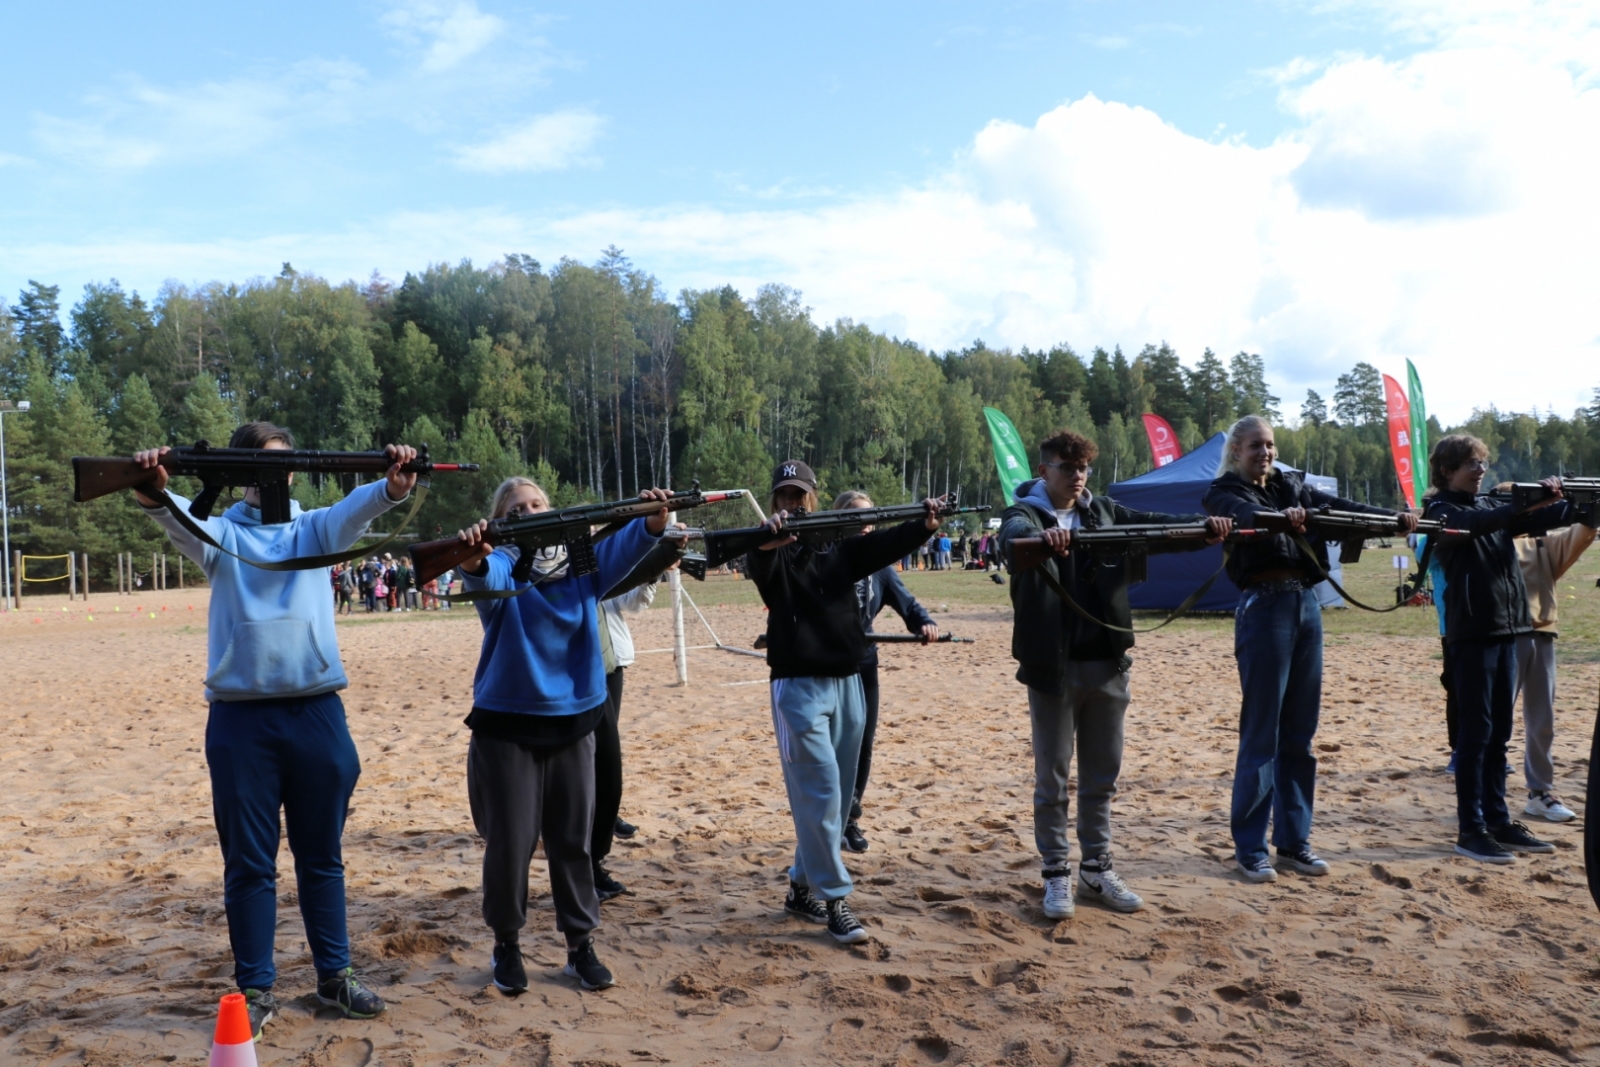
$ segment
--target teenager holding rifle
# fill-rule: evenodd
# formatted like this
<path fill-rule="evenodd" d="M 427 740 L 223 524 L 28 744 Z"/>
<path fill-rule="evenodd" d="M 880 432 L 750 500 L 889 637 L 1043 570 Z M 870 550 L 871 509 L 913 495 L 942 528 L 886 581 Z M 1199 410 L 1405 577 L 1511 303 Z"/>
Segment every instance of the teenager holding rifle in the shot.
<path fill-rule="evenodd" d="M 510 594 L 475 601 L 485 633 L 475 678 L 467 767 L 469 799 L 474 825 L 485 843 L 483 917 L 495 936 L 492 964 L 494 985 L 509 995 L 528 989 L 519 938 L 527 913 L 529 864 L 543 836 L 558 927 L 568 942 L 565 973 L 590 991 L 611 986 L 614 978 L 597 957 L 592 934 L 599 924 L 599 907 L 590 852 L 596 802 L 595 732 L 610 704 L 602 661 L 598 602 L 607 591 L 624 580 L 651 551 L 666 526 L 668 512 L 664 506 L 593 545 L 597 569 L 581 576 L 569 565 L 565 544 L 539 549 L 523 582 L 513 574 L 521 552 L 514 544 L 495 548 L 483 540 L 487 519 L 459 532 L 458 539 L 474 549 L 460 565 L 466 592 Z M 536 482 L 513 476 L 495 490 L 492 518 L 518 518 L 550 510 L 548 498 Z M 642 500 L 666 500 L 671 494 L 655 488 L 639 494 Z"/>
<path fill-rule="evenodd" d="M 1133 645 L 1126 559 L 1072 551 L 1073 532 L 1129 524 L 1178 524 L 1198 517 L 1131 511 L 1108 497 L 1095 497 L 1086 490 L 1098 446 L 1079 434 L 1064 430 L 1040 443 L 1039 478 L 1018 485 L 1014 504 L 1004 512 L 998 537 L 1001 556 L 1012 563 L 1011 595 L 1014 608 L 1012 655 L 1020 664 L 1015 678 L 1027 687 L 1035 766 L 1034 833 L 1042 864 L 1045 915 L 1058 920 L 1074 914 L 1069 830 L 1070 772 L 1075 748 L 1078 762 L 1077 835 L 1081 852 L 1077 895 L 1122 912 L 1139 911 L 1145 903 L 1113 870 L 1110 815 L 1124 750 L 1124 717 L 1130 700 L 1128 651 Z M 1013 541 L 1041 538 L 1057 557 L 1025 571 L 1015 565 Z M 1205 540 L 1151 545 L 1152 552 L 1200 549 Z M 1231 531 L 1226 518 L 1207 521 L 1212 544 Z"/>
<path fill-rule="evenodd" d="M 285 819 L 305 933 L 317 974 L 317 997 L 351 1018 L 372 1018 L 385 1010 L 385 1002 L 354 975 L 347 931 L 342 832 L 361 766 L 338 691 L 346 687 L 328 596 L 328 569 L 270 570 L 250 566 L 230 552 L 261 561 L 337 553 L 352 545 L 372 521 L 407 499 L 417 475 L 400 471 L 417 456 L 411 447 L 389 445 L 384 451 L 391 464 L 384 479 L 358 487 L 336 505 L 307 512 L 290 501 L 285 522 L 264 522 L 259 489 L 245 488 L 243 499 L 218 516 L 193 520 L 226 552 L 200 540 L 171 514 L 161 496 L 168 483 L 164 447 L 140 452 L 134 458 L 152 477 L 135 491 L 136 499 L 184 555 L 201 567 L 211 585 L 206 696 L 210 704 L 205 741 L 215 820 L 224 860 L 224 901 L 237 984 L 246 999 L 253 1035 L 276 1015 L 274 947 L 280 809 Z M 291 431 L 263 421 L 241 425 L 230 438 L 229 448 L 292 450 Z"/>
<path fill-rule="evenodd" d="M 768 644 L 773 722 L 798 843 L 784 910 L 826 927 L 838 943 L 860 942 L 869 936 L 845 901 L 854 887 L 839 854 L 843 820 L 853 793 L 866 714 L 860 666 L 868 647 L 855 585 L 916 549 L 940 525 L 940 500 L 924 500 L 925 517 L 830 544 L 810 545 L 784 533 L 784 522 L 796 509 L 817 510 L 816 478 L 807 464 L 789 459 L 774 469 L 768 528 L 773 538 L 747 554 L 747 568 L 769 610 Z"/>
<path fill-rule="evenodd" d="M 1259 512 L 1280 512 L 1293 531 L 1236 544 L 1228 559 L 1228 576 L 1242 592 L 1235 614 L 1235 651 L 1241 683 L 1240 739 L 1236 762 L 1230 823 L 1239 870 L 1249 882 L 1274 882 L 1278 876 L 1268 852 L 1269 821 L 1278 860 L 1305 875 L 1327 875 L 1330 866 L 1310 848 L 1317 762 L 1311 745 L 1319 722 L 1323 658 L 1321 608 L 1315 588 L 1324 576 L 1324 562 L 1306 550 L 1323 553 L 1322 539 L 1306 535 L 1307 512 L 1318 508 L 1391 517 L 1402 533 L 1416 529 L 1416 517 L 1348 501 L 1305 484 L 1300 474 L 1275 468 L 1277 453 L 1272 426 L 1262 417 L 1249 414 L 1229 427 L 1220 473 L 1204 497 L 1203 505 L 1210 514 L 1231 517 L 1238 528 L 1255 528 Z"/>
<path fill-rule="evenodd" d="M 1456 787 L 1459 829 L 1455 852 L 1466 857 L 1496 864 L 1513 863 L 1515 852 L 1552 853 L 1556 847 L 1533 836 L 1525 824 L 1511 820 L 1505 797 L 1507 744 L 1512 731 L 1517 678 L 1517 639 L 1534 632 L 1527 591 L 1513 538 L 1519 534 L 1538 534 L 1574 521 L 1558 477 L 1541 482 L 1549 496 L 1528 508 L 1496 503 L 1478 493 L 1486 471 L 1487 447 L 1472 435 L 1452 434 L 1437 442 L 1430 457 L 1430 481 L 1434 492 L 1425 514 L 1473 537 L 1440 539 L 1433 549 L 1448 579 L 1445 638 L 1450 644 L 1457 705 Z"/>
<path fill-rule="evenodd" d="M 886 606 L 900 616 L 910 633 L 919 634 L 929 642 L 938 638 L 938 628 L 931 615 L 906 589 L 891 564 L 856 582 L 856 593 L 864 632 L 873 633 L 873 622 Z M 858 824 L 862 814 L 862 799 L 870 771 L 879 711 L 878 646 L 870 641 L 859 667 L 865 701 L 865 720 L 850 809 L 844 832 L 844 845 L 852 852 L 867 852 L 870 846 Z M 851 490 L 839 495 L 834 501 L 833 510 L 874 507 L 871 498 L 861 490 Z M 869 525 L 861 533 L 872 532 Z"/>

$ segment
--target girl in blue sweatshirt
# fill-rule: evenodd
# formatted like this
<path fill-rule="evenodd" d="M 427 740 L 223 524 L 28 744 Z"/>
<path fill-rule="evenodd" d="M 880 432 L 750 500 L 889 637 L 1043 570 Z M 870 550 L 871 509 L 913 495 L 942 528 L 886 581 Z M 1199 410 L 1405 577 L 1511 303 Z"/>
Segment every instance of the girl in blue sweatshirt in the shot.
<path fill-rule="evenodd" d="M 204 742 L 216 824 L 224 860 L 224 901 L 237 985 L 245 996 L 253 1035 L 274 1017 L 277 857 L 282 813 L 295 863 L 297 894 L 322 1000 L 352 1018 L 373 1018 L 386 1007 L 380 997 L 361 983 L 352 970 L 346 918 L 342 831 L 361 765 L 337 691 L 348 686 L 337 645 L 327 569 L 270 571 L 251 566 L 192 535 L 155 497 L 136 490 L 136 499 L 185 555 L 201 567 L 211 585 L 206 696 L 210 706 Z M 275 561 L 340 552 L 352 545 L 370 523 L 408 497 L 417 477 L 399 470 L 416 455 L 414 448 L 390 445 L 386 450 L 392 465 L 385 480 L 358 487 L 334 506 L 305 512 L 293 501 L 287 523 L 263 523 L 255 488 L 221 515 L 197 521 L 214 542 L 247 559 Z M 291 449 L 290 431 L 262 421 L 239 426 L 228 443 L 233 448 Z M 159 448 L 140 452 L 134 459 L 152 472 L 147 493 L 161 494 L 168 483 Z M 190 502 L 171 496 L 183 508 Z"/>
<path fill-rule="evenodd" d="M 458 535 L 479 550 L 461 568 L 466 592 L 524 590 L 515 596 L 476 601 L 485 634 L 475 679 L 468 761 L 469 802 L 476 829 L 485 842 L 483 915 L 495 936 L 492 964 L 494 985 L 509 995 L 527 990 L 518 934 L 526 921 L 529 867 L 537 842 L 543 835 L 558 926 L 569 946 L 565 973 L 590 991 L 611 986 L 614 977 L 597 959 L 592 934 L 600 919 L 590 849 L 595 803 L 595 731 L 609 703 L 598 628 L 598 600 L 633 571 L 664 531 L 668 512 L 664 509 L 631 523 L 594 546 L 599 571 L 581 577 L 570 573 L 563 548 L 541 550 L 530 585 L 511 576 L 520 552 L 513 546 L 492 549 L 481 541 L 486 519 Z M 514 476 L 498 487 L 491 506 L 494 519 L 548 511 L 548 497 L 534 481 Z M 645 499 L 667 499 L 666 491 L 652 489 L 640 494 Z"/>

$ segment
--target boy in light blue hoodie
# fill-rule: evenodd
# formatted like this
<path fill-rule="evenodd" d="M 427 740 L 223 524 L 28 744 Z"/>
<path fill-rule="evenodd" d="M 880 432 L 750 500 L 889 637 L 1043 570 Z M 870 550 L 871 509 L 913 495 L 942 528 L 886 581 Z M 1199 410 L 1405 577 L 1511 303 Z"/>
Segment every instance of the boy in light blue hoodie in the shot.
<path fill-rule="evenodd" d="M 417 477 L 399 470 L 417 454 L 410 447 L 390 445 L 385 451 L 392 463 L 385 480 L 361 486 L 333 507 L 306 512 L 293 502 L 287 523 L 264 524 L 255 488 L 220 516 L 196 521 L 227 553 L 195 537 L 156 499 L 136 490 L 136 498 L 182 553 L 202 568 L 212 586 L 205 693 L 210 706 L 204 747 L 212 785 L 214 814 L 224 859 L 224 900 L 237 984 L 246 997 L 254 1035 L 276 1014 L 274 948 L 280 808 L 285 816 L 305 931 L 317 973 L 319 999 L 352 1018 L 371 1018 L 385 1010 L 384 1001 L 356 978 L 349 958 L 341 841 L 345 818 L 361 766 L 337 691 L 348 686 L 337 647 L 327 568 L 289 571 L 260 570 L 235 557 L 271 562 L 338 552 L 352 545 L 370 523 L 408 497 Z M 235 430 L 229 448 L 293 449 L 289 430 L 254 421 Z M 134 457 L 152 472 L 151 490 L 160 494 L 168 482 L 159 447 Z"/>

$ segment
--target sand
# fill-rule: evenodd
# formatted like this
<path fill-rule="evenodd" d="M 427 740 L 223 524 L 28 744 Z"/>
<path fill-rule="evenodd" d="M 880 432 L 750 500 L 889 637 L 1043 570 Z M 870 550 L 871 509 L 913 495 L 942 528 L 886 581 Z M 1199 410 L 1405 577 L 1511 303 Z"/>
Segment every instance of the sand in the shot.
<path fill-rule="evenodd" d="M 489 985 L 489 937 L 479 918 L 479 849 L 466 811 L 463 727 L 480 632 L 468 613 L 359 620 L 338 629 L 352 685 L 344 696 L 364 767 L 346 837 L 350 922 L 356 963 L 391 1002 L 385 1017 L 353 1023 L 317 1006 L 285 847 L 278 940 L 282 1013 L 257 1047 L 262 1065 L 928 1064 L 1557 1063 L 1600 1061 L 1600 925 L 1583 883 L 1579 825 L 1537 827 L 1560 851 L 1492 869 L 1457 858 L 1434 641 L 1360 636 L 1329 642 L 1315 842 L 1334 874 L 1246 886 L 1231 869 L 1227 814 L 1237 696 L 1229 639 L 1170 629 L 1140 640 L 1115 828 L 1119 869 L 1150 905 L 1133 916 L 1084 905 L 1065 923 L 1044 919 L 1031 828 L 1031 769 L 1025 704 L 1008 660 L 1009 613 L 958 606 L 940 621 L 979 644 L 885 651 L 883 724 L 864 826 L 873 850 L 848 859 L 870 941 L 845 949 L 780 911 L 792 835 L 758 661 L 711 650 L 692 653 L 690 689 L 675 688 L 670 655 L 647 654 L 629 671 L 623 721 L 628 780 L 623 812 L 642 829 L 613 856 L 614 873 L 634 892 L 604 906 L 599 946 L 619 985 L 588 995 L 566 980 L 541 858 L 526 943 L 532 989 L 514 1000 Z M 193 591 L 74 603 L 43 597 L 0 621 L 0 681 L 7 732 L 0 820 L 0 1062 L 34 1064 L 203 1064 L 217 1000 L 232 984 L 203 749 L 204 591 Z M 1563 796 L 1580 810 L 1598 668 L 1564 667 L 1555 755 Z M 763 627 L 758 608 L 708 611 L 725 639 L 745 643 Z M 642 650 L 669 644 L 670 614 L 656 609 L 634 627 Z"/>

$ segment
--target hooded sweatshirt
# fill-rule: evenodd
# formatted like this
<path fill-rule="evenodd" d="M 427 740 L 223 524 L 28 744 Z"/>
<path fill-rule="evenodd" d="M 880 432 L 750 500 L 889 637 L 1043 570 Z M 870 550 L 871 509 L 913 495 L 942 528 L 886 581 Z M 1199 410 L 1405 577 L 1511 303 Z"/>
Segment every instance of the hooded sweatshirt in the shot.
<path fill-rule="evenodd" d="M 348 687 L 335 635 L 333 603 L 329 593 L 331 568 L 280 572 L 262 570 L 227 555 L 195 538 L 163 507 L 144 509 L 167 533 L 177 549 L 202 568 L 212 588 L 208 621 L 208 667 L 204 689 L 207 701 L 240 701 L 312 696 Z M 288 523 L 262 524 L 260 510 L 238 501 L 220 516 L 194 521 L 227 550 L 262 562 L 338 552 L 350 547 L 373 520 L 397 505 L 388 498 L 386 480 L 356 487 L 342 502 L 307 512 L 293 500 Z M 190 502 L 175 494 L 168 494 L 185 509 Z"/>
<path fill-rule="evenodd" d="M 502 715 L 556 717 L 590 712 L 606 701 L 607 693 L 598 626 L 600 597 L 628 576 L 657 542 L 641 518 L 630 522 L 614 535 L 594 544 L 598 572 L 576 577 L 568 568 L 562 577 L 547 581 L 515 597 L 474 602 L 484 628 L 484 639 L 474 682 L 474 729 L 479 708 Z M 498 548 L 487 557 L 483 574 L 462 573 L 465 590 L 512 590 L 518 586 L 511 573 L 518 555 L 514 547 Z"/>

